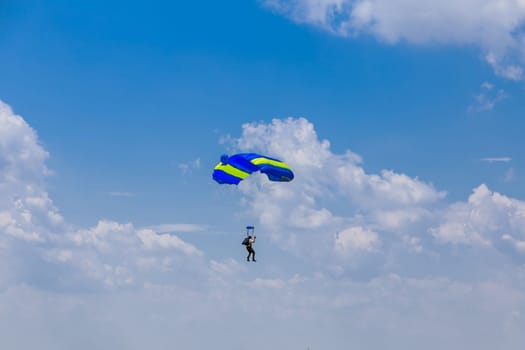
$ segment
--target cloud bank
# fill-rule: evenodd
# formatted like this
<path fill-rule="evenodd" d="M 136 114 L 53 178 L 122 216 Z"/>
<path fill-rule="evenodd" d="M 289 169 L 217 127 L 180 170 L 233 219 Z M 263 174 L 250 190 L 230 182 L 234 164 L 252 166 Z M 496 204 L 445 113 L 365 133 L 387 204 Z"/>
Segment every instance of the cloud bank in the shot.
<path fill-rule="evenodd" d="M 35 131 L 5 103 L 0 102 L 0 241 L 1 253 L 8 259 L 12 259 L 13 267 L 0 281 L 4 281 L 4 288 L 10 283 L 34 284 L 41 288 L 62 289 L 110 289 L 122 286 L 142 286 L 150 270 L 167 271 L 174 269 L 181 260 L 201 257 L 203 252 L 174 235 L 158 233 L 152 229 L 135 227 L 130 222 L 125 224 L 103 220 L 90 228 L 77 228 L 65 221 L 45 190 L 45 179 L 50 173 L 45 163 L 49 155 L 39 142 Z M 187 225 L 177 225 L 176 228 L 195 229 Z M 37 276 L 47 276 L 44 280 Z"/>
<path fill-rule="evenodd" d="M 445 192 L 422 180 L 390 169 L 374 175 L 366 172 L 362 158 L 351 150 L 339 155 L 331 151 L 329 141 L 319 139 L 313 124 L 303 118 L 276 119 L 269 123 L 245 123 L 241 137 L 231 139 L 236 149 L 258 151 L 284 158 L 297 173 L 294 182 L 276 185 L 255 174 L 239 186 L 249 214 L 258 220 L 258 229 L 276 244 L 264 247 L 289 253 L 289 265 L 270 262 L 249 266 L 230 257 L 210 258 L 205 248 L 190 244 L 171 232 L 193 232 L 206 230 L 206 225 L 167 224 L 138 229 L 132 224 L 101 220 L 92 227 L 76 227 L 67 222 L 46 192 L 45 179 L 50 173 L 45 165 L 48 155 L 33 129 L 6 104 L 0 102 L 0 253 L 3 263 L 0 269 L 0 335 L 6 348 L 77 349 L 107 348 L 125 349 L 181 347 L 187 349 L 244 349 L 249 342 L 254 349 L 299 347 L 345 349 L 350 345 L 370 349 L 442 348 L 515 349 L 524 345 L 525 307 L 524 230 L 525 202 L 492 191 L 485 185 L 477 186 L 467 200 L 448 204 Z"/>

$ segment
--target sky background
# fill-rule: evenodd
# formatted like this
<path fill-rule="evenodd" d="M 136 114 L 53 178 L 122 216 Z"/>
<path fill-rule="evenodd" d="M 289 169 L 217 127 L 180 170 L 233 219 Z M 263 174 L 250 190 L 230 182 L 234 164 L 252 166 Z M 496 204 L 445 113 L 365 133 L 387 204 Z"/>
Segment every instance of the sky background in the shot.
<path fill-rule="evenodd" d="M 525 345 L 525 141 L 524 137 L 525 2 L 509 0 L 264 0 L 179 2 L 159 1 L 0 1 L 0 260 L 0 344 L 7 349 L 248 349 L 522 349 Z M 256 173 L 236 187 L 216 184 L 210 174 L 222 153 L 257 152 L 282 159 L 294 169 L 296 179 L 289 183 L 272 183 Z M 257 263 L 247 263 L 241 242 L 246 224 L 257 227 Z"/>

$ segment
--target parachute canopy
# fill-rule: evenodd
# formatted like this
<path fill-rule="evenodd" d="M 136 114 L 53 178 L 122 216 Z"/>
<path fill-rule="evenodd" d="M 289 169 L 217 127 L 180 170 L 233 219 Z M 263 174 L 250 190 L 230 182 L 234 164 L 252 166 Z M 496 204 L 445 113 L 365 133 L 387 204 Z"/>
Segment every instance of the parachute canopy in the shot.
<path fill-rule="evenodd" d="M 268 157 L 254 153 L 242 153 L 230 156 L 226 155 L 221 155 L 221 162 L 216 165 L 213 172 L 213 179 L 220 184 L 233 184 L 237 185 L 252 173 L 258 171 L 267 175 L 269 181 L 288 182 L 294 178 L 294 174 L 289 166 L 283 162 L 277 159 Z"/>

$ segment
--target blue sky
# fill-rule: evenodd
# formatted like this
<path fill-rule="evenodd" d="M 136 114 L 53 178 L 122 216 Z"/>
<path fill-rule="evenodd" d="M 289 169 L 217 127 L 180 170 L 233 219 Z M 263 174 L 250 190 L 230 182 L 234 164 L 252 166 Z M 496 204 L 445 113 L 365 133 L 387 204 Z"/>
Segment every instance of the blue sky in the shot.
<path fill-rule="evenodd" d="M 64 1 L 5 1 L 0 4 L 0 252 L 4 263 L 0 276 L 0 334 L 8 347 L 24 349 L 158 348 L 217 349 L 271 348 L 452 349 L 519 349 L 525 345 L 525 225 L 523 85 L 525 5 L 514 1 L 473 0 L 450 3 L 431 0 L 275 0 L 183 3 L 96 1 L 81 4 Z M 211 172 L 222 153 L 256 151 L 285 160 L 297 174 L 292 184 L 273 184 L 256 174 L 234 188 L 213 183 Z M 247 265 L 241 241 L 245 224 L 256 225 L 258 263 Z"/>

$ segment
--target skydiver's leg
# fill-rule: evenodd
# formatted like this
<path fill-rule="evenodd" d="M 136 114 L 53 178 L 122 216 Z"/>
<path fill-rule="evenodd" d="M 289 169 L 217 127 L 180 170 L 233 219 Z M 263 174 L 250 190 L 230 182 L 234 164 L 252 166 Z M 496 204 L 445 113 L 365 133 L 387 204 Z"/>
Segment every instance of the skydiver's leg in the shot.
<path fill-rule="evenodd" d="M 249 247 L 248 249 L 249 253 L 247 258 L 248 262 L 251 255 L 252 257 L 252 262 L 255 256 L 255 252 L 252 247 Z"/>
<path fill-rule="evenodd" d="M 246 248 L 248 252 L 247 261 L 250 261 L 250 256 L 251 254 L 250 247 L 247 246 Z"/>

